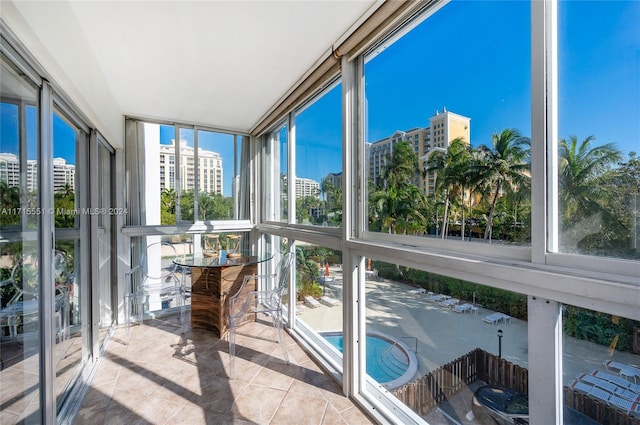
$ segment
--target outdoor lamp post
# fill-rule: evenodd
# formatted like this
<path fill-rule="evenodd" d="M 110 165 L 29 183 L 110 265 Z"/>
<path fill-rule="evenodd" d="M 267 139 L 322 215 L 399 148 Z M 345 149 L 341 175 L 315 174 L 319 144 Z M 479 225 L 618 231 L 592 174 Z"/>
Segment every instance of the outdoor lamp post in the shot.
<path fill-rule="evenodd" d="M 498 340 L 498 355 L 499 359 L 501 359 L 502 349 L 502 342 L 503 332 L 500 328 L 497 332 Z"/>

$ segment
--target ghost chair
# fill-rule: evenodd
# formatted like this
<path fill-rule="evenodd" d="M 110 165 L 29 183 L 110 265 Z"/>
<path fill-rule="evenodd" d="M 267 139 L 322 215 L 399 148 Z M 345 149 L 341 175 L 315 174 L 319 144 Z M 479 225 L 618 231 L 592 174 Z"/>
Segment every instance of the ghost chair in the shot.
<path fill-rule="evenodd" d="M 278 342 L 281 346 L 285 362 L 289 362 L 284 336 L 283 325 L 283 311 L 282 307 L 283 295 L 289 283 L 290 272 L 294 257 L 294 253 L 287 253 L 280 259 L 274 274 L 244 276 L 241 288 L 229 298 L 229 317 L 228 336 L 230 360 L 229 367 L 230 378 L 234 378 L 234 368 L 236 348 L 236 338 L 238 327 L 259 315 L 265 315 L 271 318 Z M 254 285 L 259 290 L 246 290 Z"/>

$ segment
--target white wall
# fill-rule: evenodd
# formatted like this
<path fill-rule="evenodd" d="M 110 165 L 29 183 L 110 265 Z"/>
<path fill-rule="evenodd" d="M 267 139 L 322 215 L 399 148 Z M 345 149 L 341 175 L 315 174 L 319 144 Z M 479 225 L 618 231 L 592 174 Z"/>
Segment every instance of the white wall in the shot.
<path fill-rule="evenodd" d="M 46 71 L 55 87 L 59 87 L 114 147 L 123 148 L 123 113 L 114 98 L 91 50 L 87 44 L 70 4 L 63 1 L 3 1 L 0 12 L 1 17 L 26 48 Z"/>

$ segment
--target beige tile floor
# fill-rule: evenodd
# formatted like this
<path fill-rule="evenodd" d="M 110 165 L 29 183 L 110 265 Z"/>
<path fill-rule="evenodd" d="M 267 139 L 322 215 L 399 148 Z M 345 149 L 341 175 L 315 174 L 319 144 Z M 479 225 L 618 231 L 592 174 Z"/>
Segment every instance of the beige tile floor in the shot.
<path fill-rule="evenodd" d="M 34 332 L 30 335 L 19 334 L 22 338 L 15 340 L 0 340 L 0 425 L 6 425 L 37 422 L 38 413 L 40 405 L 38 387 L 40 372 L 39 340 L 37 338 L 38 334 Z M 54 361 L 56 373 L 54 388 L 57 400 L 61 395 L 82 363 L 82 336 L 78 334 L 69 338 L 57 341 L 54 348 Z"/>
<path fill-rule="evenodd" d="M 73 424 L 127 424 L 183 424 L 188 425 L 211 424 L 374 424 L 352 401 L 343 396 L 340 388 L 330 376 L 326 375 L 290 337 L 286 335 L 290 364 L 285 364 L 272 327 L 267 323 L 250 323 L 241 327 L 237 339 L 237 354 L 234 380 L 228 377 L 228 345 L 226 340 L 218 340 L 207 330 L 191 329 L 182 339 L 175 318 L 148 321 L 142 326 L 133 326 L 128 346 L 124 343 L 126 339 L 124 329 L 118 329 L 109 345 Z"/>

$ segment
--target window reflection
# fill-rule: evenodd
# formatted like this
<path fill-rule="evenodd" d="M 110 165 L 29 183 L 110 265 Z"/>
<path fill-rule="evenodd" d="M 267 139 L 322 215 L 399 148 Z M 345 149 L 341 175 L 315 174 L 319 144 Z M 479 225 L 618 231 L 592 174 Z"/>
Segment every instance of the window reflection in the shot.
<path fill-rule="evenodd" d="M 640 3 L 633 1 L 601 2 L 573 1 L 560 1 L 558 7 L 558 81 L 559 195 L 559 248 L 561 252 L 621 258 L 638 258 L 637 241 L 638 208 L 640 180 L 640 164 L 636 155 L 640 148 L 640 129 L 637 124 L 640 113 L 640 94 L 637 53 L 640 49 L 640 34 L 637 24 L 640 14 Z M 586 26 L 594 30 L 584 32 Z"/>
<path fill-rule="evenodd" d="M 302 110 L 297 112 L 295 117 L 296 133 L 296 174 L 294 191 L 296 200 L 296 223 L 337 227 L 341 226 L 342 220 L 342 118 L 341 83 L 335 83 Z"/>
<path fill-rule="evenodd" d="M 633 417 L 637 417 L 639 413 L 636 401 L 640 395 L 640 322 L 619 316 L 581 308 L 570 305 L 563 305 L 563 382 L 565 407 L 573 408 L 602 423 L 609 423 L 614 417 L 631 422 Z"/>

